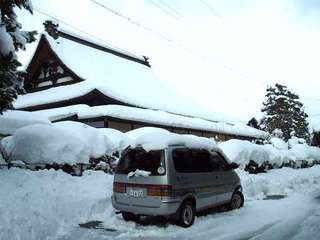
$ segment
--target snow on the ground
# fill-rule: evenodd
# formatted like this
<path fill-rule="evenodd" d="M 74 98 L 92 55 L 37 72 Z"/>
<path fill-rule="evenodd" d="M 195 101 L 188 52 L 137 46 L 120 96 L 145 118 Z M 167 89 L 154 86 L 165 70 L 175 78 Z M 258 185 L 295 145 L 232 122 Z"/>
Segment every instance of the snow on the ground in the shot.
<path fill-rule="evenodd" d="M 315 206 L 310 200 L 314 191 L 319 188 L 320 178 L 320 165 L 307 169 L 290 169 L 286 168 L 273 170 L 267 173 L 258 175 L 249 175 L 241 170 L 236 170 L 241 178 L 246 200 L 244 208 L 234 211 L 214 214 L 197 218 L 194 226 L 187 230 L 173 225 L 166 225 L 158 226 L 153 224 L 145 226 L 129 222 L 124 222 L 120 216 L 115 214 L 110 201 L 112 190 L 113 177 L 102 172 L 86 171 L 82 177 L 74 177 L 60 171 L 49 170 L 33 171 L 18 169 L 0 170 L 0 179 L 2 192 L 7 193 L 0 196 L 0 239 L 78 239 L 138 239 L 142 237 L 152 239 L 167 238 L 186 239 L 248 239 L 263 233 L 267 236 L 272 235 L 272 228 L 275 234 L 293 234 L 303 221 L 301 235 L 306 236 L 308 229 L 313 226 L 317 228 L 319 219 L 315 223 L 316 216 L 312 216 L 311 211 L 316 212 Z M 95 220 L 100 220 L 106 228 L 115 229 L 116 233 L 97 229 L 80 229 L 77 224 Z M 288 194 L 287 198 L 280 200 L 258 200 L 267 194 Z M 267 239 L 281 239 L 276 237 Z"/>
<path fill-rule="evenodd" d="M 307 169 L 299 169 L 285 168 L 270 170 L 266 173 L 258 174 L 249 174 L 249 173 L 239 169 L 236 170 L 237 174 L 240 176 L 242 184 L 244 188 L 244 193 L 247 199 L 260 199 L 268 195 L 291 195 L 297 193 L 306 193 L 313 190 L 320 182 L 320 165 L 315 166 Z"/>
<path fill-rule="evenodd" d="M 111 207 L 109 199 L 111 195 L 113 177 L 102 172 L 85 172 L 83 177 L 73 177 L 61 171 L 48 170 L 38 171 L 31 171 L 18 169 L 2 170 L 0 172 L 1 191 L 0 200 L 0 239 L 9 239 L 13 240 L 27 239 L 31 240 L 36 239 L 50 239 L 55 236 L 64 231 L 64 227 L 76 226 L 80 223 L 92 218 L 97 219 L 105 219 L 107 215 L 111 213 Z"/>
<path fill-rule="evenodd" d="M 17 129 L 34 124 L 40 123 L 45 124 L 49 124 L 50 122 L 47 117 L 43 116 L 43 115 L 32 112 L 21 111 L 13 110 L 8 110 L 3 113 L 3 115 L 0 115 L 0 134 L 5 135 L 12 135 Z"/>
<path fill-rule="evenodd" d="M 287 150 L 283 143 L 279 144 L 279 142 L 276 143 L 276 146 L 269 144 L 263 145 L 259 145 L 246 141 L 234 139 L 224 142 L 220 143 L 219 146 L 228 157 L 231 161 L 236 162 L 243 167 L 251 160 L 254 160 L 256 163 L 261 164 L 267 161 L 270 163 L 280 166 L 284 163 L 290 161 L 300 161 L 305 160 L 309 161 L 316 160 L 320 160 L 320 148 L 316 147 L 309 146 L 306 144 L 299 144 L 293 145 L 291 149 Z M 275 143 L 275 141 L 272 142 Z"/>
<path fill-rule="evenodd" d="M 77 122 L 66 121 L 53 124 L 36 124 L 18 129 L 13 135 L 2 139 L 1 143 L 10 161 L 20 160 L 29 163 L 39 164 L 40 163 L 67 163 L 71 164 L 80 163 L 88 163 L 90 158 L 99 158 L 114 151 L 115 147 L 109 138 L 96 129 L 87 125 Z"/>

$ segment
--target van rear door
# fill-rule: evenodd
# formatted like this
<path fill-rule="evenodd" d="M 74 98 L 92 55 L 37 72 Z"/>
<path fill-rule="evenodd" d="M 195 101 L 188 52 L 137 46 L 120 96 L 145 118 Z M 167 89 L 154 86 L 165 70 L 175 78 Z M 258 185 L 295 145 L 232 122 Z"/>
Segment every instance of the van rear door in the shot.
<path fill-rule="evenodd" d="M 166 170 L 165 161 L 165 154 L 164 150 L 149 151 L 148 152 L 141 148 L 136 148 L 125 151 L 118 164 L 114 180 L 114 192 L 123 194 L 117 194 L 117 201 L 123 204 L 140 207 L 159 207 L 161 203 L 161 198 L 170 190 L 165 181 Z"/>

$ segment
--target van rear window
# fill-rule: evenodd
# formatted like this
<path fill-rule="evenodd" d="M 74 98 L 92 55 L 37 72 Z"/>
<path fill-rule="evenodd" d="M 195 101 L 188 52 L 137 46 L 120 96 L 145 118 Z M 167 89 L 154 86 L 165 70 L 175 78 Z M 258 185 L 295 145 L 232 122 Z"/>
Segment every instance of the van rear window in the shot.
<path fill-rule="evenodd" d="M 151 175 L 164 175 L 165 173 L 164 156 L 164 151 L 162 150 L 158 150 L 146 152 L 144 149 L 132 149 L 124 153 L 119 162 L 117 168 L 116 173 L 121 174 L 127 174 L 134 171 L 138 169 L 146 171 L 151 172 Z"/>

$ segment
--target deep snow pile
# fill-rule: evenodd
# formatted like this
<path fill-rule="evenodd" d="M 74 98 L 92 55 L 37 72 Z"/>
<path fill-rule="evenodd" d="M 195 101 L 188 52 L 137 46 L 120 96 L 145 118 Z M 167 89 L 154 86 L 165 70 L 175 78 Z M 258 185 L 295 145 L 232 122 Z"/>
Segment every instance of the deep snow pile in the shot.
<path fill-rule="evenodd" d="M 2 139 L 1 143 L 9 160 L 14 161 L 20 160 L 26 163 L 32 164 L 51 163 L 56 163 L 60 164 L 65 163 L 71 164 L 80 163 L 88 163 L 91 158 L 98 158 L 114 151 L 115 147 L 108 137 L 98 131 L 97 129 L 81 123 L 68 121 L 51 124 L 36 124 L 18 129 L 13 135 Z"/>
<path fill-rule="evenodd" d="M 235 170 L 240 177 L 243 188 L 244 194 L 247 199 L 260 199 L 268 195 L 290 195 L 298 193 L 308 192 L 312 191 L 317 188 L 320 183 L 320 166 L 317 165 L 307 169 L 294 169 L 285 167 L 280 169 L 274 169 L 267 172 L 269 173 L 265 173 L 254 175 L 249 173 L 239 169 Z"/>
<path fill-rule="evenodd" d="M 5 194 L 1 194 L 0 201 L 0 239 L 71 239 L 83 239 L 71 234 L 73 230 L 80 231 L 77 224 L 95 220 L 101 220 L 110 228 L 120 228 L 118 235 L 127 231 L 134 231 L 143 235 L 147 234 L 141 225 L 137 227 L 133 222 L 125 223 L 122 218 L 116 216 L 110 200 L 111 199 L 113 176 L 97 171 L 86 171 L 82 177 L 73 177 L 61 171 L 46 170 L 32 171 L 13 168 L 9 170 L 0 170 L 0 179 L 2 190 Z M 269 194 L 286 194 L 290 196 L 302 196 L 318 188 L 320 181 L 320 166 L 316 166 L 306 169 L 293 169 L 285 168 L 272 170 L 268 173 L 257 175 L 250 175 L 242 170 L 237 170 L 242 182 L 244 193 L 247 200 L 260 199 Z M 150 226 L 152 232 L 180 231 L 180 227 L 172 226 L 165 228 L 160 228 L 154 225 Z M 257 221 L 255 213 L 250 210 L 250 206 L 245 202 L 244 214 L 250 212 L 252 221 Z M 195 226 L 190 231 L 209 219 L 205 218 L 198 218 Z M 260 211 L 264 209 L 264 203 L 269 205 L 270 201 L 260 201 Z M 227 214 L 235 218 L 241 211 L 234 211 Z M 103 240 L 108 236 L 108 232 L 101 230 Z M 90 233 L 89 229 L 83 229 L 84 232 Z M 213 215 L 208 218 L 217 217 Z"/>
<path fill-rule="evenodd" d="M 99 171 L 94 172 L 88 171 L 84 173 L 83 177 L 74 177 L 61 171 L 48 170 L 36 171 L 32 171 L 13 168 L 9 170 L 4 169 L 0 170 L 1 193 L 0 200 L 0 239 L 9 239 L 13 240 L 28 239 L 51 239 L 51 237 L 61 234 L 66 227 L 74 226 L 89 219 L 105 219 L 111 210 L 110 199 L 112 187 L 112 176 Z"/>
<path fill-rule="evenodd" d="M 307 144 L 299 144 L 293 145 L 291 149 L 287 149 L 287 145 L 283 141 L 279 139 L 277 140 L 273 139 L 273 144 L 259 145 L 246 141 L 233 139 L 225 142 L 220 143 L 219 146 L 232 162 L 237 162 L 242 167 L 249 163 L 251 159 L 259 165 L 263 163 L 268 162 L 276 166 L 282 166 L 283 163 L 287 163 L 290 161 L 300 161 L 305 160 L 307 161 L 320 160 L 320 148 L 308 146 Z"/>
<path fill-rule="evenodd" d="M 34 124 L 40 123 L 45 124 L 50 124 L 50 122 L 47 117 L 43 116 L 43 115 L 32 112 L 21 111 L 15 110 L 7 110 L 1 115 L 0 116 L 0 134 L 5 135 L 12 135 L 17 129 Z"/>

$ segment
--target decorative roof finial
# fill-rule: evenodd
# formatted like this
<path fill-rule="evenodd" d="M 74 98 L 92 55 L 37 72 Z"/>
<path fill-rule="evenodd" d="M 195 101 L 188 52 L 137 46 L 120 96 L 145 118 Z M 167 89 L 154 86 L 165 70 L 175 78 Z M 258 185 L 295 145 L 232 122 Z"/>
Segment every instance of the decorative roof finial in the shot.
<path fill-rule="evenodd" d="M 59 37 L 58 28 L 59 24 L 54 24 L 51 20 L 47 20 L 42 24 L 45 26 L 45 30 L 47 31 L 49 35 L 55 39 L 57 39 Z"/>
<path fill-rule="evenodd" d="M 145 62 L 147 66 L 151 67 L 149 60 L 149 57 L 145 56 L 143 56 Z"/>

